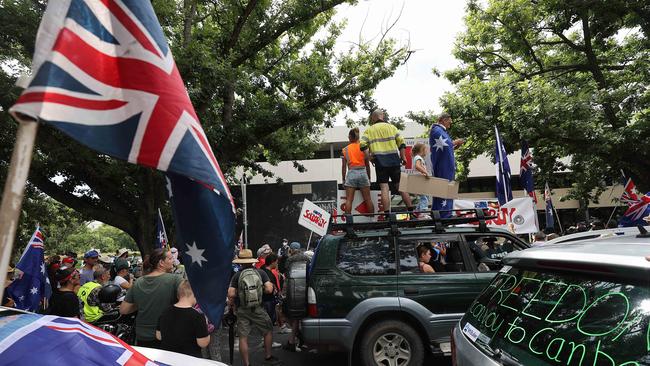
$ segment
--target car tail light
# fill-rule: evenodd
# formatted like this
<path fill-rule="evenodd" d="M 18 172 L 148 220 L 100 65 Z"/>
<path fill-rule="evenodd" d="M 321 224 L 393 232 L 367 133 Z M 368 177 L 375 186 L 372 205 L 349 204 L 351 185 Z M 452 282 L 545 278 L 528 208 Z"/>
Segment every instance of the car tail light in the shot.
<path fill-rule="evenodd" d="M 451 354 L 452 366 L 457 366 L 456 359 L 456 351 L 454 335 L 454 330 L 452 329 L 450 340 L 451 350 Z"/>
<path fill-rule="evenodd" d="M 308 315 L 311 317 L 318 317 L 318 313 L 316 297 L 315 291 L 310 287 L 308 287 L 307 294 L 307 305 Z"/>

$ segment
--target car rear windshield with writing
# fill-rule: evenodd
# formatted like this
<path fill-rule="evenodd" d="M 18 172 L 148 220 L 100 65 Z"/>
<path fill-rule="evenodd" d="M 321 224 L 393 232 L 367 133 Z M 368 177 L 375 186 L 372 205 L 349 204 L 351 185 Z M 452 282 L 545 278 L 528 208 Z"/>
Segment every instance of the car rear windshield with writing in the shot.
<path fill-rule="evenodd" d="M 624 366 L 650 365 L 650 290 L 647 279 L 639 284 L 609 282 L 586 277 L 576 277 L 560 274 L 537 272 L 505 267 L 474 302 L 460 323 L 462 333 L 479 348 L 489 354 L 501 350 L 512 356 L 525 365 L 599 365 Z"/>

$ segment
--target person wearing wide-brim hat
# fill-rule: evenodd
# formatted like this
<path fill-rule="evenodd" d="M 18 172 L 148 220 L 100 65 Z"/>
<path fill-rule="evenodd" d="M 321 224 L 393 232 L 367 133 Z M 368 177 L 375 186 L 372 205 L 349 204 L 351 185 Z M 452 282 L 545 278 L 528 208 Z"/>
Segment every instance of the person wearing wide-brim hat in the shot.
<path fill-rule="evenodd" d="M 258 262 L 250 249 L 241 249 L 233 263 L 242 265 L 242 269 L 233 276 L 228 289 L 228 298 L 229 306 L 236 307 L 237 323 L 237 327 L 239 335 L 239 348 L 243 364 L 245 366 L 249 366 L 248 343 L 248 337 L 254 327 L 263 334 L 264 339 L 265 361 L 266 364 L 278 364 L 279 360 L 271 354 L 273 340 L 272 335 L 273 326 L 270 318 L 268 314 L 262 306 L 261 297 L 258 304 L 248 304 L 248 306 L 240 306 L 239 299 L 239 281 L 242 275 L 247 276 L 253 271 L 258 274 L 263 285 L 263 292 L 270 294 L 273 292 L 273 286 L 267 274 L 261 269 L 254 268 L 253 265 Z"/>

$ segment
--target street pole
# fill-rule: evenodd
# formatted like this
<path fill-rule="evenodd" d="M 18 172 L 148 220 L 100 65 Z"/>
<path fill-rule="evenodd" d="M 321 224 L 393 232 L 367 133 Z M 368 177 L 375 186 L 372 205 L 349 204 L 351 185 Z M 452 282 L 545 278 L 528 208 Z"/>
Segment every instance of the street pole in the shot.
<path fill-rule="evenodd" d="M 243 207 L 243 216 L 244 234 L 244 238 L 243 242 L 244 244 L 244 248 L 248 249 L 248 229 L 247 210 L 247 206 L 246 183 L 246 179 L 245 172 L 242 177 L 241 184 L 242 195 Z"/>
<path fill-rule="evenodd" d="M 25 187 L 32 158 L 34 144 L 39 124 L 34 121 L 25 120 L 27 121 L 19 121 L 18 130 L 7 177 L 0 206 L 0 274 L 5 275 L 8 270 L 15 234 L 21 210 Z M 4 285 L 0 289 L 0 294 L 4 294 Z"/>

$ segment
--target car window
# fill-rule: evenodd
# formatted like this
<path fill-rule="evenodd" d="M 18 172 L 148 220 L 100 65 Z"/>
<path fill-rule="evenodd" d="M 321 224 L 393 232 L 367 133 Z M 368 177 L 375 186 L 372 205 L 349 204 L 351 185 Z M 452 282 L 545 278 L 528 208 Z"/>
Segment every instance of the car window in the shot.
<path fill-rule="evenodd" d="M 392 275 L 396 274 L 396 268 L 394 247 L 392 238 L 380 237 L 366 238 L 343 239 L 339 246 L 337 258 L 337 267 L 346 272 L 353 275 Z"/>
<path fill-rule="evenodd" d="M 650 355 L 647 350 L 650 342 L 650 288 L 647 281 L 639 283 L 625 283 L 594 278 L 550 272 L 543 272 L 505 267 L 472 304 L 460 323 L 461 329 L 470 340 L 487 352 L 498 349 L 513 356 L 525 365 L 650 365 Z"/>
<path fill-rule="evenodd" d="M 475 270 L 480 272 L 497 271 L 503 267 L 498 261 L 510 253 L 516 251 L 524 249 L 521 245 L 509 237 L 502 235 L 489 233 L 477 234 L 466 235 L 465 239 L 476 266 Z"/>
<path fill-rule="evenodd" d="M 460 247 L 460 243 L 457 237 L 453 238 L 440 238 L 436 240 L 419 238 L 407 239 L 401 239 L 398 241 L 399 245 L 400 265 L 400 274 L 418 274 L 422 273 L 419 266 L 418 255 L 418 247 L 424 246 L 430 249 L 431 259 L 428 264 L 434 269 L 436 273 L 457 272 L 463 272 L 467 271 Z"/>

